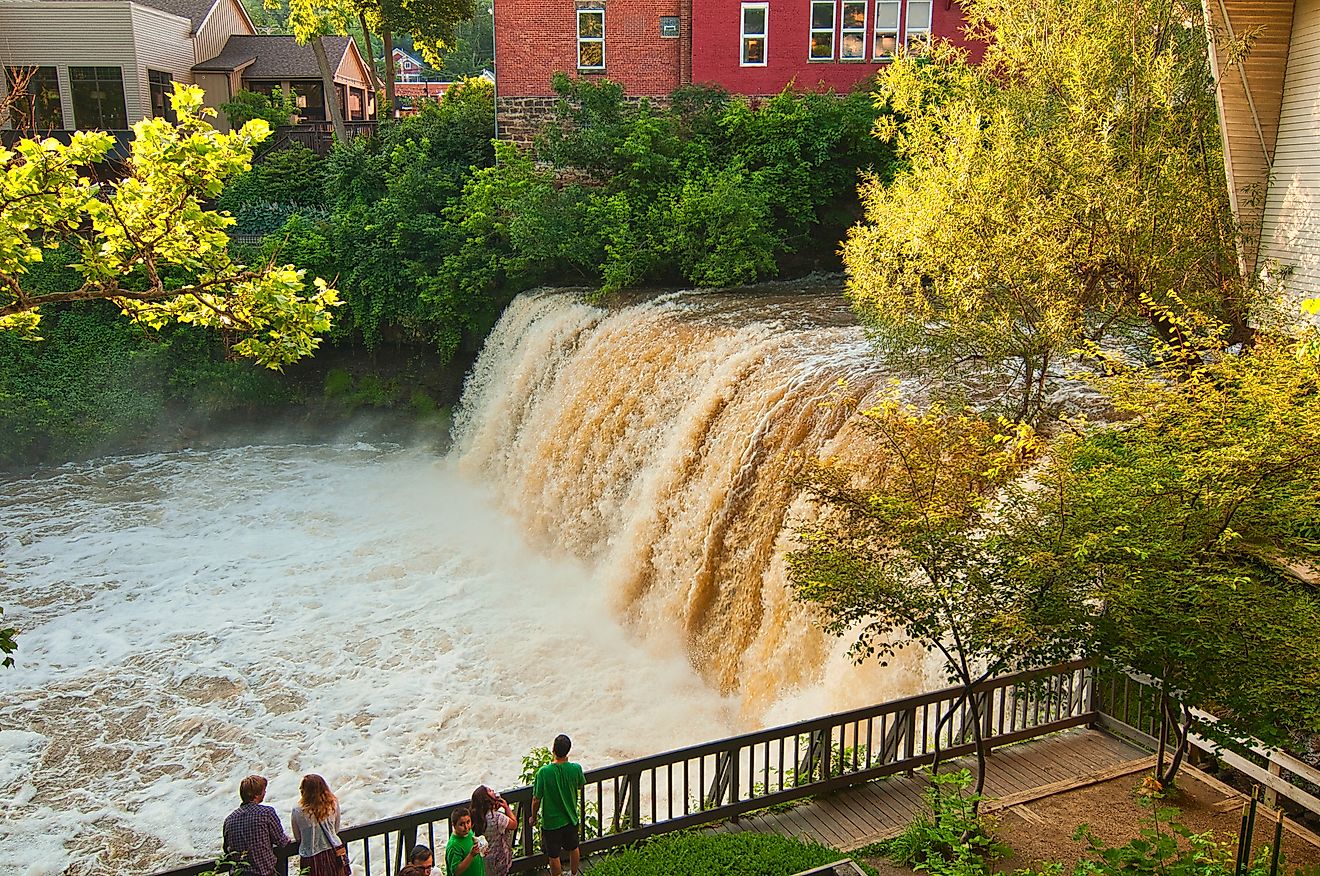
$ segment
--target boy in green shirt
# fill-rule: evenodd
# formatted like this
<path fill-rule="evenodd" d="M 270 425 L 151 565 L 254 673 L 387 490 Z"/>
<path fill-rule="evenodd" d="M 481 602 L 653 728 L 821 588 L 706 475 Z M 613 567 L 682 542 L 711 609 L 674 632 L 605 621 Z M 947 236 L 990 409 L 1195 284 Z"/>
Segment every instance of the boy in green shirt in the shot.
<path fill-rule="evenodd" d="M 566 760 L 572 744 L 568 736 L 561 734 L 555 738 L 552 749 L 554 760 L 536 771 L 531 808 L 531 824 L 535 824 L 538 811 L 544 803 L 541 829 L 542 851 L 549 856 L 551 876 L 562 876 L 561 856 L 566 850 L 569 854 L 572 876 L 581 874 L 578 828 L 580 817 L 579 801 L 585 778 L 581 765 Z"/>
<path fill-rule="evenodd" d="M 459 807 L 451 812 L 450 819 L 451 835 L 446 845 L 445 856 L 447 876 L 486 876 L 481 846 L 471 832 L 472 823 L 469 808 Z"/>

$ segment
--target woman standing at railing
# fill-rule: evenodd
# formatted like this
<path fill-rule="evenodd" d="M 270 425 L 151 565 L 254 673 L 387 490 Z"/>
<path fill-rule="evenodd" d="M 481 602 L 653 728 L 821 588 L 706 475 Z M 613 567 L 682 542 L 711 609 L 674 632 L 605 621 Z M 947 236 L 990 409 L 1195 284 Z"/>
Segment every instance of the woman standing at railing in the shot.
<path fill-rule="evenodd" d="M 490 846 L 484 854 L 486 876 L 508 876 L 512 861 L 512 830 L 516 823 L 510 805 L 494 789 L 481 785 L 473 792 L 470 808 L 474 834 L 485 837 Z"/>
<path fill-rule="evenodd" d="M 294 841 L 299 843 L 300 869 L 309 876 L 346 876 L 348 869 L 346 855 L 341 852 L 345 848 L 338 835 L 340 827 L 340 811 L 337 799 L 322 776 L 308 773 L 302 780 L 300 788 L 300 804 L 292 810 L 291 822 Z"/>

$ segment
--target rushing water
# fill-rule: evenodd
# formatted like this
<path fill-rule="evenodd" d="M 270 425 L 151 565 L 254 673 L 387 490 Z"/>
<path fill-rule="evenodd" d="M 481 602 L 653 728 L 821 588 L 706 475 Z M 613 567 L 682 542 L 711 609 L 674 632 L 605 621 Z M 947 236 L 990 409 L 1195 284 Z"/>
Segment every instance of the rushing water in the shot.
<path fill-rule="evenodd" d="M 603 763 L 915 690 L 934 680 L 920 664 L 877 672 L 843 671 L 842 645 L 817 634 L 785 588 L 782 560 L 794 472 L 804 456 L 849 444 L 847 406 L 827 403 L 847 378 L 846 394 L 866 396 L 888 382 L 835 296 L 682 294 L 608 310 L 586 306 L 569 294 L 520 297 L 497 327 L 469 382 L 450 457 L 388 445 L 269 445 L 116 458 L 60 467 L 0 484 L 0 604 L 23 630 L 19 669 L 0 672 L 0 874 L 140 873 L 213 855 L 240 777 L 257 770 L 273 779 L 268 798 L 287 816 L 301 772 L 320 771 L 340 794 L 349 824 L 456 799 L 480 782 L 513 785 L 522 755 L 560 730 L 572 734 L 583 762 Z"/>

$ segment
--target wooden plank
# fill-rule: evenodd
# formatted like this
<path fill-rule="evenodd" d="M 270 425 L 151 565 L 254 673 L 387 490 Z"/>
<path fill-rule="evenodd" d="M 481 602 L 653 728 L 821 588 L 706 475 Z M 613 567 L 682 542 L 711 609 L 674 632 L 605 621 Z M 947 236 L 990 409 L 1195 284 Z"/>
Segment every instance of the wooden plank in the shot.
<path fill-rule="evenodd" d="M 1189 776 L 1211 788 L 1230 797 L 1235 797 L 1242 801 L 1249 799 L 1236 789 L 1196 768 L 1190 765 L 1186 765 L 1181 768 L 1181 773 L 1185 776 Z M 1320 837 L 1298 824 L 1286 815 L 1283 820 L 1285 829 L 1289 834 L 1306 843 L 1320 849 Z"/>
<path fill-rule="evenodd" d="M 1000 811 L 1014 806 L 1033 801 L 1078 788 L 1083 787 L 1151 768 L 1155 759 L 1153 755 L 1085 775 L 1025 790 L 1016 794 L 996 800 L 987 801 L 982 810 L 988 812 Z"/>

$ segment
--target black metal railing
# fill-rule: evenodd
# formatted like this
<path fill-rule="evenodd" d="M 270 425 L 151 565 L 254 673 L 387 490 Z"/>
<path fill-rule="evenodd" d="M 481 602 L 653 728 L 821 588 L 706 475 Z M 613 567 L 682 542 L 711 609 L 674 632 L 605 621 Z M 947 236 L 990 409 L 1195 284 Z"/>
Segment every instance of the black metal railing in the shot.
<path fill-rule="evenodd" d="M 288 147 L 295 144 L 304 146 L 322 156 L 327 155 L 333 146 L 335 138 L 333 124 L 328 121 L 314 121 L 291 125 L 277 127 L 264 148 L 267 151 Z M 377 123 L 374 119 L 366 121 L 346 121 L 347 136 L 351 140 L 361 137 L 373 137 L 377 130 Z"/>
<path fill-rule="evenodd" d="M 926 766 L 938 757 L 956 757 L 973 751 L 970 704 L 957 687 L 938 691 L 680 749 L 588 771 L 580 803 L 583 854 L 634 842 L 657 834 L 737 817 L 748 812 Z M 1096 717 L 1093 706 L 1094 668 L 1083 660 L 995 678 L 975 689 L 984 738 L 994 747 L 1093 722 Z M 448 837 L 448 814 L 466 800 L 353 827 L 339 834 L 349 845 L 355 876 L 389 876 L 397 871 L 410 847 L 421 840 L 440 852 Z M 519 819 L 513 872 L 526 872 L 540 863 L 527 821 L 532 790 L 524 786 L 504 793 Z M 210 861 L 167 871 L 158 876 L 195 876 L 215 866 Z"/>

